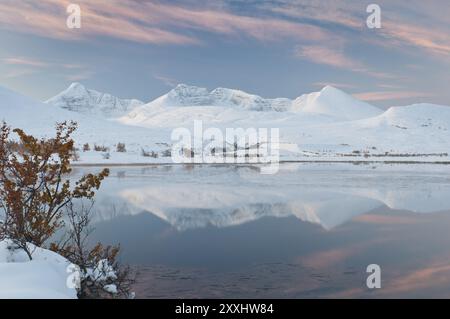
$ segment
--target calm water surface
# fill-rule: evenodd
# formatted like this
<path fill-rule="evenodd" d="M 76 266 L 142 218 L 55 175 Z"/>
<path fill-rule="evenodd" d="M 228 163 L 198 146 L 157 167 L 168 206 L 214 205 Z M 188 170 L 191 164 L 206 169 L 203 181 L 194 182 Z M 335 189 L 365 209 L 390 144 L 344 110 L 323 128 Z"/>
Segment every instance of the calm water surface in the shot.
<path fill-rule="evenodd" d="M 360 166 L 348 164 L 283 164 L 277 175 L 261 175 L 258 167 L 214 166 L 181 166 L 115 167 L 97 197 L 93 240 L 122 245 L 122 261 L 139 268 L 138 281 L 135 287 L 138 298 L 307 298 L 450 297 L 450 167 L 435 165 L 368 165 Z M 366 267 L 370 264 L 379 264 L 382 271 L 382 289 L 370 290 L 366 287 Z M 79 168 L 74 171 L 76 176 L 102 168 Z"/>

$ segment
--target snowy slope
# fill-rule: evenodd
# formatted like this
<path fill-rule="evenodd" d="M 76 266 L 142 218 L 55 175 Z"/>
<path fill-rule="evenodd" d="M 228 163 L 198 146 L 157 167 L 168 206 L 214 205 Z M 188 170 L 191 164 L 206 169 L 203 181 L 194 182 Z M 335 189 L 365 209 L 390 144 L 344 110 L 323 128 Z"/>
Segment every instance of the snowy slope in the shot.
<path fill-rule="evenodd" d="M 181 127 L 192 126 L 193 120 L 202 120 L 206 125 L 217 126 L 222 128 L 229 127 L 301 127 L 319 124 L 335 122 L 350 119 L 356 119 L 381 114 L 382 111 L 368 104 L 356 100 L 342 91 L 328 87 L 320 92 L 309 94 L 293 101 L 285 98 L 271 99 L 266 99 L 237 90 L 218 88 L 210 92 L 206 89 L 181 84 L 166 94 L 149 103 L 136 108 L 128 114 L 118 119 L 121 123 L 145 127 Z M 333 95 L 339 103 L 339 108 L 335 110 Z"/>
<path fill-rule="evenodd" d="M 117 163 L 146 163 L 150 159 L 141 157 L 141 148 L 159 151 L 160 147 L 155 143 L 170 139 L 170 130 L 154 129 L 127 126 L 116 122 L 75 112 L 70 111 L 37 101 L 0 86 L 0 121 L 6 121 L 8 125 L 14 128 L 22 128 L 28 133 L 40 137 L 53 137 L 55 132 L 55 123 L 72 120 L 77 122 L 78 128 L 74 135 L 77 148 L 81 150 L 84 143 L 89 143 L 92 150 L 95 144 L 110 149 L 106 152 L 80 152 L 80 162 L 85 163 L 109 163 L 113 161 Z M 115 152 L 118 142 L 126 144 L 127 153 L 119 153 Z M 111 159 L 104 159 L 106 153 L 110 155 Z"/>
<path fill-rule="evenodd" d="M 337 120 L 354 120 L 371 117 L 381 114 L 381 110 L 369 104 L 359 101 L 342 91 L 332 87 L 328 86 L 319 92 L 303 95 L 295 100 L 291 100 L 286 98 L 266 99 L 259 96 L 246 93 L 242 91 L 223 88 L 217 88 L 210 92 L 207 89 L 181 84 L 166 94 L 147 104 L 137 108 L 124 117 L 125 122 L 127 117 L 142 122 L 153 117 L 154 113 L 158 111 L 173 112 L 177 112 L 181 113 L 186 112 L 182 107 L 197 108 L 192 110 L 200 110 L 199 107 L 206 108 L 207 113 L 217 111 L 215 112 L 227 111 L 231 113 L 238 111 L 255 111 L 272 113 L 271 116 L 279 117 L 281 114 L 275 115 L 273 112 L 285 113 L 292 117 L 294 113 L 304 116 L 313 115 L 320 115 L 326 118 L 331 118 Z M 196 116 L 198 112 L 192 112 L 192 116 Z M 216 106 L 216 109 L 209 109 Z M 127 122 L 132 124 L 132 120 Z M 257 116 L 266 116 L 262 114 Z M 221 119 L 225 120 L 226 116 Z"/>
<path fill-rule="evenodd" d="M 74 111 L 35 101 L 10 90 L 0 87 L 0 120 L 4 119 L 14 127 L 20 127 L 37 136 L 53 136 L 54 124 L 66 120 L 76 120 L 80 126 L 75 135 L 77 146 L 81 150 L 84 143 L 89 143 L 92 149 L 95 144 L 107 147 L 107 152 L 80 152 L 80 162 L 88 163 L 172 163 L 172 158 L 167 155 L 172 145 L 171 134 L 174 128 L 184 127 L 192 130 L 195 120 L 203 120 L 203 128 L 216 127 L 225 132 L 226 128 L 279 128 L 281 146 L 280 159 L 286 161 L 315 161 L 319 160 L 346 161 L 450 161 L 450 108 L 445 106 L 422 104 L 394 107 L 384 112 L 337 89 L 328 86 L 319 92 L 305 95 L 293 101 L 286 99 L 265 99 L 236 90 L 222 89 L 208 90 L 184 85 L 180 85 L 167 94 L 147 104 L 138 106 L 121 118 L 109 119 L 95 116 L 82 110 Z M 115 151 L 118 142 L 125 143 L 127 152 L 121 153 Z M 143 149 L 147 154 L 153 152 L 154 156 L 144 156 Z M 193 149 L 197 153 L 202 150 Z"/>
<path fill-rule="evenodd" d="M 68 88 L 59 94 L 45 102 L 46 103 L 71 111 L 92 115 L 101 116 L 108 118 L 112 118 L 121 116 L 129 112 L 144 103 L 135 99 L 120 99 L 110 94 L 102 93 L 94 90 L 86 89 L 81 83 L 72 83 Z"/>
<path fill-rule="evenodd" d="M 247 127 L 280 128 L 281 143 L 289 146 L 289 150 L 281 152 L 286 160 L 341 160 L 347 161 L 394 160 L 417 160 L 438 161 L 447 160 L 450 152 L 450 137 L 446 127 L 450 124 L 449 107 L 428 104 L 394 107 L 385 112 L 371 105 L 358 100 L 340 90 L 327 86 L 319 92 L 304 95 L 292 101 L 285 99 L 267 100 L 238 91 L 226 89 L 216 89 L 209 93 L 207 89 L 179 85 L 177 88 L 153 101 L 137 108 L 125 116 L 117 120 L 121 123 L 149 128 L 160 127 L 192 127 L 194 120 L 202 120 L 204 125 L 224 129 L 228 127 Z M 217 95 L 212 92 L 224 90 L 230 94 Z M 281 100 L 283 107 L 275 107 Z"/>
<path fill-rule="evenodd" d="M 68 275 L 71 275 L 68 271 L 69 262 L 61 256 L 53 252 L 39 248 L 34 249 L 33 258 L 31 262 L 22 250 L 10 250 L 11 244 L 7 241 L 0 241 L 0 299 L 77 299 L 77 294 L 75 288 L 69 288 L 67 284 Z"/>
<path fill-rule="evenodd" d="M 259 111 L 284 111 L 290 106 L 291 102 L 289 99 L 282 98 L 274 99 L 265 99 L 259 96 L 250 94 L 239 90 L 224 88 L 216 88 L 210 92 L 205 88 L 196 87 L 183 84 L 179 84 L 167 94 L 154 101 L 151 105 L 168 106 L 208 106 L 231 107 L 235 107 L 239 109 Z"/>
<path fill-rule="evenodd" d="M 309 136 L 303 138 L 304 144 L 331 145 L 349 144 L 353 151 L 359 151 L 378 156 L 386 152 L 393 154 L 407 153 L 411 155 L 417 154 L 450 153 L 450 107 L 430 104 L 418 104 L 408 106 L 392 107 L 385 112 L 377 116 L 356 121 L 333 123 L 318 126 L 308 129 Z"/>
<path fill-rule="evenodd" d="M 381 110 L 369 104 L 356 99 L 342 91 L 330 86 L 327 86 L 319 92 L 312 93 L 303 95 L 299 97 L 292 102 L 291 111 L 297 112 L 316 113 L 322 114 L 345 120 L 354 120 L 372 117 L 382 114 Z"/>

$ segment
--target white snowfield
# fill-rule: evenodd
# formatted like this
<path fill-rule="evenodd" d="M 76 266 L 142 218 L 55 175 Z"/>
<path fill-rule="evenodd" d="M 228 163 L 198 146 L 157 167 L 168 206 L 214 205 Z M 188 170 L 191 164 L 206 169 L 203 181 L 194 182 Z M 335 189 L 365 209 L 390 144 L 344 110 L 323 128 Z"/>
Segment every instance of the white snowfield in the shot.
<path fill-rule="evenodd" d="M 67 284 L 67 279 L 70 274 L 67 270 L 70 264 L 66 259 L 55 253 L 41 248 L 35 248 L 31 262 L 23 250 L 11 250 L 11 244 L 8 240 L 0 241 L 0 299 L 77 299 L 76 288 L 70 288 Z"/>
<path fill-rule="evenodd" d="M 206 89 L 184 85 L 179 85 L 168 93 L 147 104 L 142 104 L 135 100 L 121 100 L 112 96 L 87 89 L 78 83 L 74 83 L 65 91 L 43 104 L 0 86 L 0 120 L 4 120 L 13 127 L 19 127 L 37 136 L 51 136 L 54 130 L 54 123 L 66 120 L 76 120 L 80 126 L 75 136 L 81 164 L 126 164 L 171 163 L 170 151 L 174 142 L 170 138 L 174 128 L 184 127 L 193 130 L 194 120 L 202 120 L 204 129 L 215 126 L 225 132 L 225 128 L 278 128 L 280 133 L 280 161 L 397 161 L 420 162 L 447 162 L 450 149 L 450 107 L 428 104 L 393 107 L 385 111 L 369 104 L 358 100 L 338 89 L 328 86 L 318 92 L 303 95 L 293 100 L 284 98 L 266 99 L 237 90 L 221 88 L 210 91 Z M 125 143 L 127 152 L 116 152 L 117 143 Z M 106 151 L 94 151 L 94 145 L 103 146 Z M 84 143 L 90 144 L 90 151 L 83 152 Z"/>

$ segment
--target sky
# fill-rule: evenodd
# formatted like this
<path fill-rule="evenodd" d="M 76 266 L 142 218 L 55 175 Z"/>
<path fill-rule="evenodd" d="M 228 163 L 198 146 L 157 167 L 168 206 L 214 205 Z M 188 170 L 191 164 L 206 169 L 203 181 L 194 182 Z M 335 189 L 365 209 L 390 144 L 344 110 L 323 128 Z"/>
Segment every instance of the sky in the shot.
<path fill-rule="evenodd" d="M 239 89 L 268 98 L 279 97 L 294 98 L 302 94 L 320 90 L 324 85 L 332 85 L 370 103 L 383 107 L 423 102 L 450 105 L 450 4 L 448 0 L 266 0 L 218 0 L 210 1 L 188 0 L 166 1 L 138 0 L 0 0 L 0 85 L 41 100 L 46 100 L 68 87 L 73 82 L 81 82 L 87 87 L 125 98 L 137 98 L 147 102 L 167 92 L 177 84 L 182 83 L 209 88 L 224 87 Z M 381 7 L 381 28 L 367 28 L 367 6 L 374 3 Z M 67 8 L 72 3 L 81 7 L 81 28 L 68 29 L 66 22 L 68 17 Z"/>

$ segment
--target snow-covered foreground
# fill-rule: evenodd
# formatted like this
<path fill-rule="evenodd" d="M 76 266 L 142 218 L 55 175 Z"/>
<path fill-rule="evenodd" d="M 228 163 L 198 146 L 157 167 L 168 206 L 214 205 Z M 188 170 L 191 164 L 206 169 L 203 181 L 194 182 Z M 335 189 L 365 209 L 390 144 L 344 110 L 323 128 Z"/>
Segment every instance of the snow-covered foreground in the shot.
<path fill-rule="evenodd" d="M 77 298 L 76 289 L 68 287 L 67 280 L 69 275 L 68 270 L 70 262 L 56 253 L 40 248 L 35 248 L 31 262 L 24 251 L 11 249 L 11 243 L 5 240 L 0 242 L 0 299 L 60 299 Z"/>
<path fill-rule="evenodd" d="M 266 99 L 240 91 L 221 88 L 210 91 L 202 88 L 180 85 L 165 95 L 147 104 L 134 100 L 123 100 L 110 95 L 87 89 L 80 84 L 73 84 L 65 91 L 43 104 L 0 86 L 0 118 L 14 127 L 19 127 L 37 136 L 52 136 L 55 122 L 66 120 L 78 121 L 79 129 L 74 136 L 79 150 L 78 164 L 122 164 L 173 163 L 169 153 L 175 141 L 171 141 L 171 133 L 175 128 L 184 127 L 193 131 L 194 121 L 202 121 L 204 130 L 211 127 L 219 128 L 225 133 L 226 128 L 278 128 L 280 135 L 280 161 L 359 161 L 373 162 L 382 161 L 434 162 L 450 162 L 450 107 L 428 104 L 393 107 L 385 111 L 357 99 L 333 87 L 326 87 L 319 92 L 303 95 L 293 100 L 284 98 Z M 125 143 L 127 152 L 117 152 L 117 143 Z M 88 142 L 90 151 L 83 151 L 83 146 Z M 197 153 L 201 150 L 192 148 Z"/>

